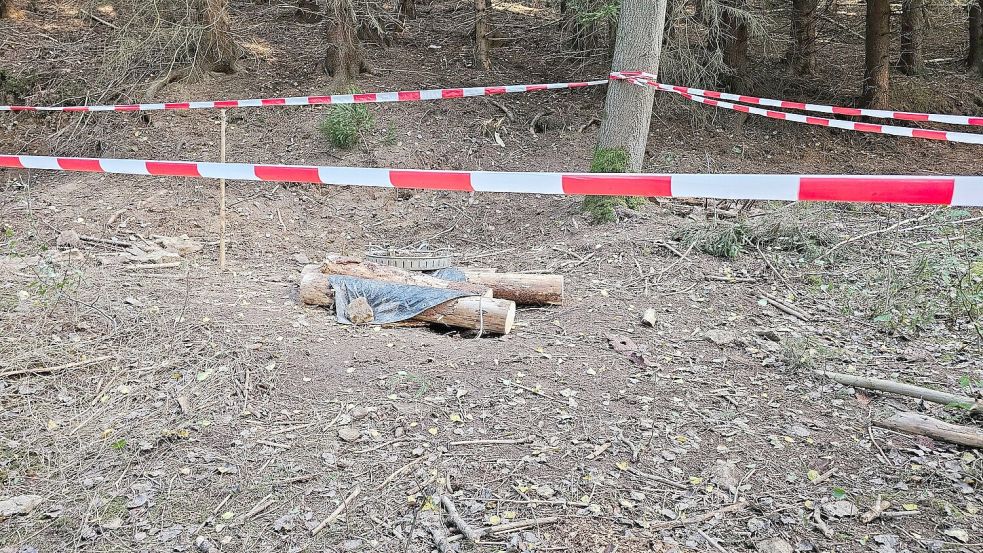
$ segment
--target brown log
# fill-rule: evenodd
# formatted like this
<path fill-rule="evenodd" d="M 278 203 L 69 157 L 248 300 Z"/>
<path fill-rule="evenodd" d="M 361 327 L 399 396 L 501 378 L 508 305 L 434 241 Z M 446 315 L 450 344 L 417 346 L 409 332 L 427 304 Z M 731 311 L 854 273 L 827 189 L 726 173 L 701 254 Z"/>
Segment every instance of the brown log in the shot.
<path fill-rule="evenodd" d="M 357 258 L 329 255 L 327 259 L 320 267 L 320 271 L 327 275 L 342 275 L 373 280 L 384 281 L 394 283 L 463 291 L 471 293 L 477 296 L 492 296 L 492 290 L 487 286 L 465 282 L 455 282 L 397 268 L 365 261 Z"/>
<path fill-rule="evenodd" d="M 513 329 L 516 307 L 514 301 L 481 296 L 469 296 L 445 302 L 416 316 L 412 320 L 441 324 L 446 326 L 476 330 L 490 334 L 509 334 Z M 334 294 L 330 287 L 329 276 L 319 272 L 307 272 L 302 277 L 299 296 L 303 304 L 330 307 L 334 307 Z"/>
<path fill-rule="evenodd" d="M 473 296 L 449 301 L 423 312 L 413 319 L 459 328 L 478 330 L 484 333 L 499 334 L 509 334 L 513 328 L 515 316 L 515 302 L 508 300 Z"/>
<path fill-rule="evenodd" d="M 872 421 L 874 425 L 879 427 L 911 434 L 926 436 L 934 439 L 976 448 L 983 448 L 983 431 L 974 428 L 952 424 L 917 413 L 909 412 L 897 412 L 888 419 Z"/>
<path fill-rule="evenodd" d="M 486 286 L 492 289 L 494 297 L 511 300 L 520 305 L 558 305 L 562 304 L 564 289 L 564 280 L 563 275 L 506 273 L 488 272 L 465 269 L 463 271 L 469 283 Z"/>

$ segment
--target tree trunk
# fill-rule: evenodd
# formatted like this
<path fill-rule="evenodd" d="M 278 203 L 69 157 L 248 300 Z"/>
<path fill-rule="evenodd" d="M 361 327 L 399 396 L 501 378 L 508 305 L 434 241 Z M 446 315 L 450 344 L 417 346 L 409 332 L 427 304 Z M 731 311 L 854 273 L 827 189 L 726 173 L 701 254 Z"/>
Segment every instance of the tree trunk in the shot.
<path fill-rule="evenodd" d="M 803 76 L 814 73 L 816 65 L 817 37 L 817 21 L 818 0 L 793 0 L 791 22 L 793 43 L 789 55 L 789 59 L 796 74 Z"/>
<path fill-rule="evenodd" d="M 357 34 L 357 17 L 352 0 L 330 0 L 328 7 L 326 32 L 328 41 L 325 57 L 325 70 L 334 80 L 332 87 L 335 91 L 343 92 L 350 88 L 358 76 L 366 67 Z"/>
<path fill-rule="evenodd" d="M 591 165 L 591 172 L 641 172 L 644 160 L 653 107 L 655 90 L 622 80 L 612 80 L 608 86 L 603 114 L 598 136 L 598 142 Z M 622 0 L 620 10 L 615 47 L 612 63 L 612 71 L 643 71 L 658 75 L 665 27 L 667 0 Z M 616 221 L 618 204 L 626 204 L 626 199 L 612 196 L 590 196 L 584 199 L 584 209 L 591 213 L 595 222 Z"/>
<path fill-rule="evenodd" d="M 900 71 L 907 75 L 917 75 L 924 72 L 924 62 L 923 49 L 925 21 L 925 11 L 923 0 L 903 0 L 902 5 L 901 36 L 901 52 L 898 66 Z"/>
<path fill-rule="evenodd" d="M 719 47 L 723 55 L 723 62 L 729 70 L 729 75 L 727 79 L 727 84 L 732 92 L 740 94 L 747 92 L 748 86 L 748 58 L 749 36 L 747 25 L 729 10 L 724 10 L 721 16 L 719 42 Z M 735 8 L 741 0 L 731 1 L 727 4 Z M 747 9 L 746 4 L 742 8 Z"/>
<path fill-rule="evenodd" d="M 205 45 L 204 59 L 211 70 L 226 73 L 235 73 L 241 50 L 232 35 L 228 6 L 228 0 L 204 0 L 204 4 L 201 8 L 201 19 L 206 30 L 204 39 Z"/>
<path fill-rule="evenodd" d="M 399 20 L 412 19 L 416 19 L 415 0 L 397 0 L 396 9 Z"/>
<path fill-rule="evenodd" d="M 10 17 L 12 8 L 8 0 L 0 0 L 0 18 Z"/>
<path fill-rule="evenodd" d="M 865 50 L 865 66 L 862 102 L 866 107 L 874 109 L 886 109 L 890 103 L 889 90 L 890 40 L 890 0 L 867 0 L 866 17 Z"/>
<path fill-rule="evenodd" d="M 475 0 L 475 24 L 474 28 L 475 36 L 475 56 L 476 62 L 482 69 L 487 70 L 491 69 L 490 42 L 490 38 L 491 30 L 489 22 L 490 6 L 491 0 Z"/>
<path fill-rule="evenodd" d="M 597 151 L 621 151 L 626 153 L 624 167 L 605 166 L 598 169 L 613 172 L 638 172 L 642 168 L 653 106 L 654 89 L 633 84 L 623 80 L 616 80 L 609 83 L 598 140 Z M 644 71 L 658 75 L 665 21 L 666 0 L 624 0 L 621 5 L 615 50 L 612 62 L 612 71 Z"/>
<path fill-rule="evenodd" d="M 983 75 L 983 0 L 980 0 L 979 4 L 970 6 L 969 25 L 969 48 L 967 62 L 970 68 L 978 70 Z"/>

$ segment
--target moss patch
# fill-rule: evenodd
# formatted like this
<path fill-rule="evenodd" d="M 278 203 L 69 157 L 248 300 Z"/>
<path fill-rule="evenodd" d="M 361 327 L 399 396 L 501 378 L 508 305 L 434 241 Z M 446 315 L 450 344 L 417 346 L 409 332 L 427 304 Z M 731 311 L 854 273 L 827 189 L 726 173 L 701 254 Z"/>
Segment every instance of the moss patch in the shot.
<path fill-rule="evenodd" d="M 584 199 L 583 210 L 591 214 L 594 223 L 613 222 L 617 220 L 617 207 L 622 206 L 635 209 L 645 204 L 647 200 L 642 197 L 604 196 L 589 196 Z M 628 152 L 621 148 L 600 148 L 595 151 L 592 161 L 590 171 L 597 173 L 624 173 L 628 165 Z"/>

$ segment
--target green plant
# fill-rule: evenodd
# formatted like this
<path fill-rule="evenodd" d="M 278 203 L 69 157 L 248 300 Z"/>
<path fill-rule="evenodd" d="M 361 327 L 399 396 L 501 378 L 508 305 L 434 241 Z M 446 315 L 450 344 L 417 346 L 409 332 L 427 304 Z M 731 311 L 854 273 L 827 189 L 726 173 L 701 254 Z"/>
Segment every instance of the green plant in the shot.
<path fill-rule="evenodd" d="M 587 196 L 583 203 L 583 210 L 591 215 L 594 223 L 613 222 L 617 220 L 617 207 L 622 206 L 635 209 L 645 204 L 647 200 L 642 197 L 608 196 Z M 625 173 L 628 163 L 628 152 L 622 148 L 598 148 L 595 152 L 592 161 L 590 171 L 596 173 Z"/>
<path fill-rule="evenodd" d="M 733 224 L 727 223 L 714 222 L 708 225 L 683 227 L 675 231 L 672 236 L 675 239 L 681 241 L 684 246 L 688 247 L 692 246 L 704 253 L 718 257 L 732 259 L 738 257 L 742 251 L 744 245 L 748 243 L 748 228 L 742 223 Z"/>
<path fill-rule="evenodd" d="M 331 143 L 337 147 L 345 149 L 352 149 L 374 125 L 374 118 L 366 105 L 362 104 L 342 104 L 330 107 L 328 113 L 321 123 L 319 128 L 323 136 Z"/>

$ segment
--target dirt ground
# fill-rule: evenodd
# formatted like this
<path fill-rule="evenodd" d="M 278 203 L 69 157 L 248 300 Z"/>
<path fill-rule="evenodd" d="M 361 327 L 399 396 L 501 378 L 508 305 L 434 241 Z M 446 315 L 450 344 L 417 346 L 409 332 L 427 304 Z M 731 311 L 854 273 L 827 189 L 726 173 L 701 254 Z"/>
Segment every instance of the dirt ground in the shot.
<path fill-rule="evenodd" d="M 229 271 L 217 268 L 218 186 L 211 181 L 5 171 L 0 183 L 0 499 L 33 494 L 43 499 L 29 514 L 0 517 L 1 551 L 433 551 L 433 530 L 446 531 L 435 494 L 450 494 L 462 518 L 478 529 L 531 521 L 524 529 L 490 533 L 478 543 L 454 542 L 463 551 L 833 551 L 983 551 L 983 458 L 978 451 L 877 428 L 870 422 L 899 409 L 972 425 L 980 423 L 961 411 L 837 385 L 815 372 L 821 369 L 889 378 L 971 395 L 983 387 L 983 211 L 862 205 L 652 201 L 617 222 L 593 226 L 579 198 L 427 192 L 400 199 L 390 190 L 230 182 Z M 374 106 L 375 128 L 355 151 L 337 150 L 317 133 L 326 107 L 231 111 L 229 161 L 418 168 L 549 171 L 586 169 L 595 138 L 589 123 L 604 102 L 601 89 L 501 97 L 516 119 L 503 121 L 500 146 L 481 129 L 504 114 L 486 99 Z M 298 305 L 300 268 L 330 252 L 360 254 L 371 246 L 421 243 L 454 247 L 461 265 L 565 275 L 567 292 L 562 307 L 520 309 L 514 334 L 492 338 L 441 328 L 343 327 L 325 310 Z M 803 128 L 768 120 L 742 120 L 662 97 L 653 120 L 646 171 L 737 173 L 983 174 L 979 147 Z M 522 40 L 496 51 L 496 67 L 488 73 L 472 68 L 464 3 L 437 2 L 390 47 L 366 52 L 377 71 L 359 83 L 365 91 L 571 80 L 604 75 L 603 63 L 566 60 L 549 34 L 535 31 L 552 17 L 540 4 L 497 4 L 497 14 Z M 217 160 L 218 114 L 201 112 L 38 117 L 6 114 L 0 120 L 2 152 L 162 159 Z M 297 22 L 288 9 L 241 1 L 236 14 L 253 57 L 238 74 L 166 87 L 160 99 L 239 98 L 313 93 L 329 83 L 316 66 L 323 47 L 315 26 Z M 69 66 L 64 80 L 85 82 L 84 44 L 100 44 L 107 30 L 58 3 L 38 1 L 38 12 L 0 24 L 0 68 L 48 73 Z M 983 81 L 944 61 L 918 79 L 894 75 L 898 108 L 983 112 Z M 844 104 L 857 94 L 859 65 L 823 65 L 814 80 L 780 77 L 756 84 L 764 95 Z M 119 251 L 184 234 L 204 248 L 158 268 L 120 264 Z M 863 45 L 829 25 L 823 47 L 855 60 Z M 949 58 L 959 28 L 929 44 L 929 58 Z M 528 122 L 545 112 L 563 121 L 563 128 L 532 134 Z M 757 68 L 782 76 L 775 52 L 756 52 Z M 57 238 L 66 230 L 101 239 L 59 248 Z M 845 6 L 837 18 L 857 30 L 856 6 Z M 28 100 L 35 104 L 60 93 L 43 86 Z M 864 517 L 880 501 L 891 502 L 886 516 Z M 354 498 L 314 537 L 311 533 L 353 494 Z M 769 296 L 802 312 L 797 318 L 776 307 Z M 655 309 L 652 326 L 641 322 L 646 309 Z"/>

